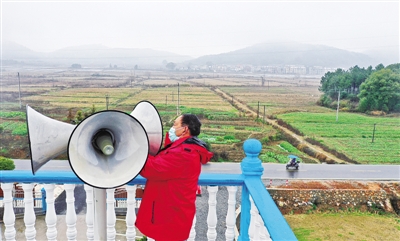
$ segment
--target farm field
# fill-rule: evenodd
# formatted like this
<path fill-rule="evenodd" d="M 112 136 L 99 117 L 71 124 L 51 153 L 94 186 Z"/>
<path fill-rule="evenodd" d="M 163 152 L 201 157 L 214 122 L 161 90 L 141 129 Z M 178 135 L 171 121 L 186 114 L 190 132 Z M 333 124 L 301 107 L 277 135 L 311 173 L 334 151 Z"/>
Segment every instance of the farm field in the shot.
<path fill-rule="evenodd" d="M 263 115 L 265 106 L 265 115 L 274 115 L 287 112 L 325 112 L 329 110 L 316 105 L 316 103 L 320 96 L 317 84 L 318 82 L 314 80 L 314 85 L 306 86 L 293 86 L 289 84 L 285 85 L 282 82 L 280 86 L 266 87 L 257 87 L 253 86 L 245 88 L 235 87 L 220 87 L 220 89 L 246 104 L 256 110 L 258 110 L 258 105 L 260 106 L 259 111 Z"/>
<path fill-rule="evenodd" d="M 241 145 L 245 139 L 252 138 L 258 139 L 264 144 L 260 159 L 265 162 L 287 162 L 287 154 L 296 154 L 305 162 L 313 163 L 318 162 L 315 158 L 299 151 L 284 139 L 283 135 L 271 126 L 256 120 L 256 116 L 246 114 L 232 105 L 231 101 L 218 95 L 213 88 L 218 88 L 225 93 L 259 113 L 259 119 L 270 117 L 279 118 L 301 131 L 304 135 L 340 152 L 360 163 L 379 164 L 399 163 L 399 150 L 396 146 L 400 139 L 398 118 L 374 117 L 365 117 L 356 114 L 340 112 L 338 124 L 335 120 L 335 111 L 315 105 L 320 95 L 318 88 L 320 79 L 312 78 L 276 77 L 265 77 L 268 81 L 261 87 L 261 76 L 255 76 L 201 73 L 173 73 L 160 71 L 100 70 L 84 69 L 80 70 L 43 69 L 21 71 L 21 109 L 19 104 L 18 81 L 15 72 L 10 71 L 6 73 L 2 83 L 0 121 L 1 138 L 0 155 L 15 158 L 29 158 L 28 140 L 26 134 L 25 107 L 26 103 L 44 115 L 65 122 L 75 121 L 76 114 L 80 111 L 87 115 L 94 111 L 113 109 L 130 113 L 138 102 L 145 100 L 152 102 L 160 112 L 165 132 L 169 129 L 178 113 L 194 113 L 202 119 L 203 124 L 201 138 L 209 142 L 216 155 L 214 161 L 241 161 L 244 156 Z M 375 141 L 371 144 L 372 127 L 376 123 Z"/>
<path fill-rule="evenodd" d="M 278 115 L 278 118 L 282 119 L 305 134 L 304 135 L 318 141 L 323 144 L 335 149 L 341 153 L 345 153 L 350 158 L 364 164 L 380 164 L 384 163 L 391 164 L 400 164 L 400 139 L 400 118 L 373 117 L 351 113 L 339 113 L 338 120 L 336 123 L 336 112 L 331 111 L 326 113 L 307 113 L 297 112 L 282 114 Z"/>
<path fill-rule="evenodd" d="M 262 138 L 269 135 L 273 136 L 277 134 L 274 129 L 256 122 L 252 118 L 241 117 L 239 112 L 226 101 L 217 95 L 207 87 L 194 85 L 184 81 L 171 80 L 168 76 L 152 76 L 149 80 L 143 81 L 142 84 L 128 85 L 124 84 L 119 87 L 82 87 L 75 84 L 71 85 L 74 81 L 83 81 L 88 73 L 70 73 L 62 72 L 62 77 L 68 76 L 74 79 L 64 82 L 58 81 L 54 83 L 53 78 L 57 79 L 56 75 L 50 78 L 53 84 L 48 84 L 49 74 L 40 73 L 36 76 L 32 74 L 24 78 L 25 85 L 22 81 L 22 110 L 18 104 L 18 86 L 8 78 L 2 93 L 5 100 L 2 110 L 0 125 L 3 129 L 0 154 L 15 158 L 28 158 L 28 143 L 24 109 L 27 104 L 44 115 L 57 120 L 68 122 L 68 116 L 70 111 L 74 116 L 79 110 L 87 114 L 93 108 L 97 111 L 105 110 L 106 108 L 119 110 L 130 113 L 138 102 L 145 100 L 152 102 L 158 110 L 161 116 L 165 130 L 169 129 L 172 124 L 172 120 L 177 116 L 178 92 L 179 90 L 179 112 L 184 113 L 189 112 L 197 114 L 203 119 L 203 129 L 201 137 L 212 144 L 213 151 L 217 153 L 216 161 L 240 161 L 244 156 L 240 143 L 252 136 Z M 275 146 L 276 152 L 282 152 L 280 148 Z M 110 73 L 102 73 L 101 76 L 110 76 Z M 108 81 L 103 80 L 102 85 L 106 85 Z M 177 83 L 181 84 L 178 91 Z M 172 82 L 175 86 L 169 86 Z M 100 80 L 93 80 L 100 83 Z M 88 82 L 92 83 L 92 79 Z"/>

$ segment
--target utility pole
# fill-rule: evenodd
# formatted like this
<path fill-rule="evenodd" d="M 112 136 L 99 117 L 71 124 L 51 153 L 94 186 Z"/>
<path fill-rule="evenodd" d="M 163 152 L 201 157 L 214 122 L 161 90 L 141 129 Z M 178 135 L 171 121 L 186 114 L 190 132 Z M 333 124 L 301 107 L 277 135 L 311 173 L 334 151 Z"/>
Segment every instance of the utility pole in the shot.
<path fill-rule="evenodd" d="M 340 91 L 339 89 L 338 96 L 337 108 L 336 119 L 336 123 L 338 120 L 339 107 L 340 99 Z"/>
<path fill-rule="evenodd" d="M 259 118 L 259 114 L 260 102 L 258 100 L 258 104 L 257 115 L 257 120 Z"/>
<path fill-rule="evenodd" d="M 179 82 L 178 85 L 178 94 L 177 109 L 177 117 L 180 113 L 179 112 L 180 98 L 180 91 Z"/>
<path fill-rule="evenodd" d="M 372 138 L 372 144 L 374 141 L 374 137 L 376 128 L 376 124 L 375 122 L 374 126 Z"/>
<path fill-rule="evenodd" d="M 19 88 L 19 99 L 20 109 L 22 109 L 21 97 L 21 93 L 20 80 L 20 76 L 18 71 Z"/>
<path fill-rule="evenodd" d="M 108 110 L 109 102 L 109 97 L 110 96 L 106 95 L 106 110 Z"/>
<path fill-rule="evenodd" d="M 132 85 L 134 77 L 132 75 L 132 69 L 131 71 L 130 74 L 131 72 L 130 81 L 130 86 L 132 89 Z"/>

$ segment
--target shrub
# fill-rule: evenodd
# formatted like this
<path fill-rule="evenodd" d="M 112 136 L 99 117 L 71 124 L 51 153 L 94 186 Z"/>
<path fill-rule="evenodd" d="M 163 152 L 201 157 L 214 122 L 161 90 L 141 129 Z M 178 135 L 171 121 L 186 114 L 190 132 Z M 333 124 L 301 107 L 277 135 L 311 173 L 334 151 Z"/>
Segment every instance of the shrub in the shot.
<path fill-rule="evenodd" d="M 9 158 L 7 158 L 0 156 L 0 170 L 13 170 L 15 169 L 15 165 L 13 160 Z"/>
<path fill-rule="evenodd" d="M 324 96 L 323 94 L 317 102 L 318 105 L 329 107 L 331 105 L 332 101 L 332 100 L 329 96 L 324 94 Z"/>
<path fill-rule="evenodd" d="M 270 140 L 269 137 L 265 137 L 261 139 L 261 143 L 265 145 L 267 145 Z"/>
<path fill-rule="evenodd" d="M 394 107 L 394 111 L 396 112 L 400 112 L 400 103 L 396 104 Z"/>
<path fill-rule="evenodd" d="M 229 157 L 227 152 L 226 151 L 223 151 L 219 152 L 214 152 L 214 154 L 212 158 L 211 157 L 211 161 L 218 162 L 225 162 L 229 161 Z"/>
<path fill-rule="evenodd" d="M 223 139 L 226 140 L 235 140 L 235 137 L 231 135 L 227 135 L 226 137 L 225 135 Z"/>
<path fill-rule="evenodd" d="M 271 136 L 269 136 L 269 139 L 272 141 L 279 141 L 283 139 L 284 139 L 282 134 L 281 132 L 277 132 L 275 135 Z"/>

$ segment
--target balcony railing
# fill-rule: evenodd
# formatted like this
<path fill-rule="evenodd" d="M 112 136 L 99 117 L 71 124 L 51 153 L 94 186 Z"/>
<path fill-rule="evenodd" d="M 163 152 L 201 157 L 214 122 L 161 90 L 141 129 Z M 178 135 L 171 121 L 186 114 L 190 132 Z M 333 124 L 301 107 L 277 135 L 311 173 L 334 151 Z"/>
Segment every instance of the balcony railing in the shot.
<path fill-rule="evenodd" d="M 294 234 L 260 179 L 264 169 L 258 156 L 261 150 L 261 143 L 251 138 L 244 143 L 243 148 L 246 155 L 241 164 L 242 174 L 200 174 L 199 185 L 207 186 L 208 196 L 207 232 L 203 235 L 201 240 L 217 240 L 217 198 L 218 186 L 226 186 L 228 191 L 227 212 L 225 219 L 225 240 L 297 240 Z M 3 217 L 4 227 L 0 241 L 3 237 L 7 240 L 15 240 L 16 234 L 13 189 L 14 183 L 22 183 L 24 208 L 23 216 L 25 228 L 24 234 L 27 240 L 35 240 L 40 232 L 45 232 L 45 236 L 49 240 L 63 239 L 76 240 L 78 232 L 74 193 L 75 185 L 84 183 L 71 171 L 39 171 L 34 175 L 29 171 L 0 171 L 0 183 L 4 194 L 3 203 Z M 139 176 L 124 186 L 127 192 L 126 203 L 126 230 L 125 234 L 126 240 L 135 240 L 137 233 L 135 225 L 137 201 L 136 196 L 136 185 L 144 185 L 147 180 Z M 115 205 L 116 201 L 115 194 L 115 189 L 106 189 L 106 200 L 107 208 L 106 218 L 107 240 L 115 240 L 117 235 L 116 228 L 116 212 Z M 42 205 L 46 208 L 45 216 L 46 230 L 35 230 L 36 213 L 34 206 L 33 190 L 34 184 L 43 184 L 45 192 L 45 201 Z M 66 230 L 65 234 L 58 233 L 54 193 L 55 186 L 62 184 L 66 193 L 66 212 L 65 216 Z M 87 240 L 95 240 L 96 234 L 95 225 L 93 196 L 94 188 L 85 184 L 84 189 L 86 193 L 86 203 L 87 207 L 85 216 Z M 241 189 L 240 225 L 236 225 L 236 195 L 239 188 Z M 196 234 L 195 228 L 197 224 L 196 217 L 188 240 L 195 240 Z M 238 234 L 235 230 L 241 230 Z"/>

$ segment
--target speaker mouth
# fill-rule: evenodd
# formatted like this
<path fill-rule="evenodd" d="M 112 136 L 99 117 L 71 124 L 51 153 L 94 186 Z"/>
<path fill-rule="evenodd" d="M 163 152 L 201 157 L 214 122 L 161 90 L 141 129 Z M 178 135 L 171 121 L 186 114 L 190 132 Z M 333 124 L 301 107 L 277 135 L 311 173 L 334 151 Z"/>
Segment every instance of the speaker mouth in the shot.
<path fill-rule="evenodd" d="M 113 154 L 111 153 L 105 153 L 105 149 L 110 149 L 111 147 L 107 146 L 103 146 L 107 144 L 98 143 L 100 142 L 99 139 L 109 139 L 111 143 L 112 147 L 112 152 L 114 151 L 115 142 L 115 138 L 113 133 L 111 130 L 103 128 L 103 129 L 98 130 L 93 136 L 91 143 L 95 150 L 99 152 L 101 154 L 109 155 Z M 111 152 L 111 150 L 109 151 L 110 152 Z"/>
<path fill-rule="evenodd" d="M 119 111 L 108 110 L 96 113 L 86 118 L 77 125 L 70 137 L 68 144 L 68 157 L 71 168 L 77 176 L 85 183 L 93 187 L 100 188 L 114 188 L 124 185 L 136 177 L 140 172 L 144 166 L 149 153 L 149 143 L 147 133 L 139 121 L 134 117 L 126 113 Z M 108 139 L 108 144 L 102 145 L 98 139 L 105 137 Z M 112 146 L 112 151 L 109 153 L 105 153 L 104 146 Z"/>

